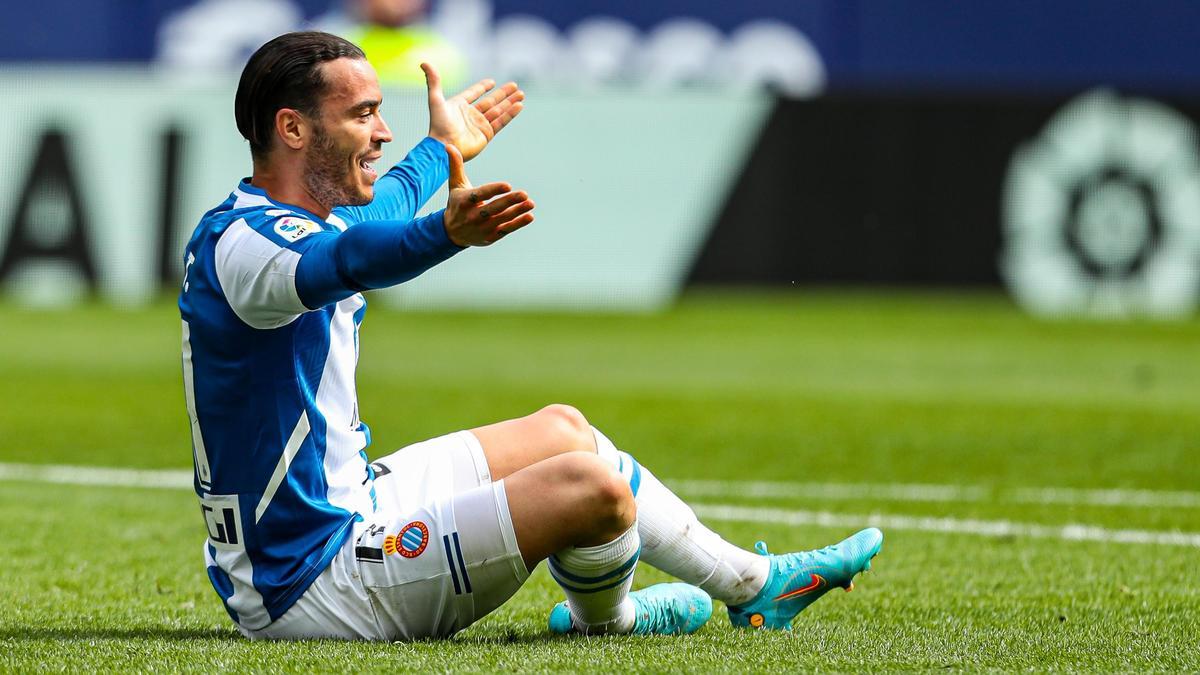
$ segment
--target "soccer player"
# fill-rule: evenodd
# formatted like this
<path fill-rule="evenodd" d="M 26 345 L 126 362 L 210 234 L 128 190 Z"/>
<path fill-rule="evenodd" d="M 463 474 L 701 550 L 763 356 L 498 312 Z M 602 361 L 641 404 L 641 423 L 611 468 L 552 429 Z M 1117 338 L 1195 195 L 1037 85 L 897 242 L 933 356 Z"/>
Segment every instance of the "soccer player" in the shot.
<path fill-rule="evenodd" d="M 447 100 L 435 70 L 426 64 L 430 134 L 381 177 L 373 167 L 392 134 L 380 114 L 382 98 L 374 71 L 357 46 L 326 33 L 304 32 L 283 35 L 262 46 L 246 63 L 233 106 L 238 129 L 249 142 L 254 174 L 202 218 L 184 252 L 186 269 L 181 294 L 183 380 L 192 433 L 196 491 L 209 534 L 202 548 L 210 580 L 241 633 L 254 638 L 410 639 L 451 636 L 506 601 L 543 559 L 568 598 L 548 616 L 552 632 L 673 634 L 693 632 L 712 615 L 711 596 L 726 602 L 734 625 L 782 628 L 803 608 L 833 586 L 847 587 L 880 548 L 882 535 L 871 528 L 827 549 L 777 556 L 758 555 L 735 547 L 698 522 L 693 512 L 629 454 L 619 450 L 574 408 L 556 404 L 526 416 L 417 443 L 371 463 L 365 451 L 371 432 L 359 418 L 354 377 L 366 290 L 402 283 L 470 246 L 487 246 L 532 222 L 533 201 L 504 182 L 471 186 L 462 164 L 476 156 L 522 110 L 524 94 L 514 85 L 483 80 Z M 638 558 L 686 581 L 629 592 Z M 414 214 L 447 178 L 450 189 L 446 208 L 419 219 Z"/>

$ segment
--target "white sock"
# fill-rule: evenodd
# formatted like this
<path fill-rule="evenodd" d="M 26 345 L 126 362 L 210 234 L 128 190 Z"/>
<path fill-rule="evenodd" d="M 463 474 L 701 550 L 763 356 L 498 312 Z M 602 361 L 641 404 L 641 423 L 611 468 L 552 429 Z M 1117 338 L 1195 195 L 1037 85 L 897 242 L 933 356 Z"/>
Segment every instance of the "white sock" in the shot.
<path fill-rule="evenodd" d="M 697 586 L 727 604 L 738 605 L 750 600 L 764 587 L 769 571 L 769 563 L 766 557 L 734 546 L 700 522 L 691 508 L 668 489 L 647 469 L 639 464 L 628 453 L 618 450 L 604 434 L 593 427 L 599 456 L 610 462 L 630 481 L 638 509 L 638 529 L 641 536 L 643 561 L 684 581 Z"/>
<path fill-rule="evenodd" d="M 552 555 L 548 560 L 549 571 L 565 592 L 575 628 L 586 634 L 615 633 L 629 633 L 633 630 L 635 615 L 633 602 L 628 597 L 640 551 L 639 529 L 636 523 L 615 540 L 596 547 L 572 547 Z"/>

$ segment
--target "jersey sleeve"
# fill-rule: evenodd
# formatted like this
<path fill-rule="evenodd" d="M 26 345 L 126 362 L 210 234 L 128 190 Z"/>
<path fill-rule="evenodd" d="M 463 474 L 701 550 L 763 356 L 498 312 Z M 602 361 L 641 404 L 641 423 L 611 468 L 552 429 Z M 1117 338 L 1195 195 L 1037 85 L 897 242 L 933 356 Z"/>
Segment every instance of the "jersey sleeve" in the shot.
<path fill-rule="evenodd" d="M 264 220 L 253 225 L 244 218 L 237 220 L 222 233 L 215 246 L 214 263 L 217 278 L 226 301 L 237 316 L 246 324 L 257 329 L 272 329 L 288 324 L 307 309 L 298 296 L 295 281 L 296 271 L 305 247 L 297 245 L 320 235 L 321 228 L 314 222 L 292 217 Z"/>
<path fill-rule="evenodd" d="M 296 279 L 297 296 L 305 306 L 313 309 L 335 302 L 361 291 L 393 286 L 410 280 L 463 250 L 449 239 L 444 226 L 444 210 L 406 223 L 386 220 L 361 222 L 339 233 L 331 233 L 314 241 L 298 264 Z"/>
<path fill-rule="evenodd" d="M 364 206 L 337 207 L 332 212 L 349 225 L 370 221 L 411 221 L 417 212 L 441 186 L 448 179 L 448 160 L 444 145 L 428 136 L 415 146 L 404 159 L 376 181 L 374 188 L 374 197 L 370 203 Z"/>
<path fill-rule="evenodd" d="M 311 221 L 292 216 L 265 219 L 253 225 L 240 218 L 223 233 L 215 247 L 215 269 L 225 297 L 235 314 L 248 326 L 265 330 L 285 326 L 303 313 L 331 304 L 362 291 L 394 285 L 410 280 L 462 250 L 449 239 L 444 226 L 444 210 L 410 221 L 383 220 L 362 222 L 342 231 L 328 230 Z"/>

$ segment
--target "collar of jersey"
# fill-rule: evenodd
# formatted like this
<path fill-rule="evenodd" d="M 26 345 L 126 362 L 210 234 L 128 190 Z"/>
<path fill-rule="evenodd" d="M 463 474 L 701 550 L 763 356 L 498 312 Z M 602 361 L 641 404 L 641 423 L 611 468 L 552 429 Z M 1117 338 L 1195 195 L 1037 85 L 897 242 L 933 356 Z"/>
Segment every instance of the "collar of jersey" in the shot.
<path fill-rule="evenodd" d="M 326 224 L 326 220 L 298 206 L 277 201 L 269 197 L 264 189 L 254 186 L 250 182 L 251 178 L 247 177 L 239 181 L 238 189 L 249 194 L 263 197 L 280 208 L 293 211 L 297 211 L 313 220 L 322 224 Z"/>

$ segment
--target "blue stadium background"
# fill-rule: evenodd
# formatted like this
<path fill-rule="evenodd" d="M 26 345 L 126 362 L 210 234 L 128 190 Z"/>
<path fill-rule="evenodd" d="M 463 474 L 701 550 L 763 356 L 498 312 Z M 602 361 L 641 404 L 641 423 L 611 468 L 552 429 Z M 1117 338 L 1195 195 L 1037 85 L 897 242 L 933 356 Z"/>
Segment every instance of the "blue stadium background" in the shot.
<path fill-rule="evenodd" d="M 586 16 L 616 15 L 644 29 L 675 16 L 694 16 L 727 30 L 752 18 L 776 17 L 802 30 L 818 47 L 834 87 L 1016 89 L 1051 90 L 1074 89 L 1099 84 L 1165 92 L 1200 91 L 1200 41 L 1195 38 L 1200 21 L 1200 4 L 1189 0 L 1154 0 L 1140 4 L 1121 0 L 1053 0 L 1048 2 L 928 0 L 816 0 L 715 2 L 711 0 L 661 0 L 646 2 L 495 0 L 495 15 L 534 14 L 564 28 Z M 53 62 L 148 61 L 155 55 L 155 30 L 166 15 L 190 4 L 189 0 L 123 0 L 119 2 L 46 0 L 34 3 L 8 3 L 0 26 L 0 60 Z M 328 0 L 292 0 L 310 18 L 329 9 Z"/>

